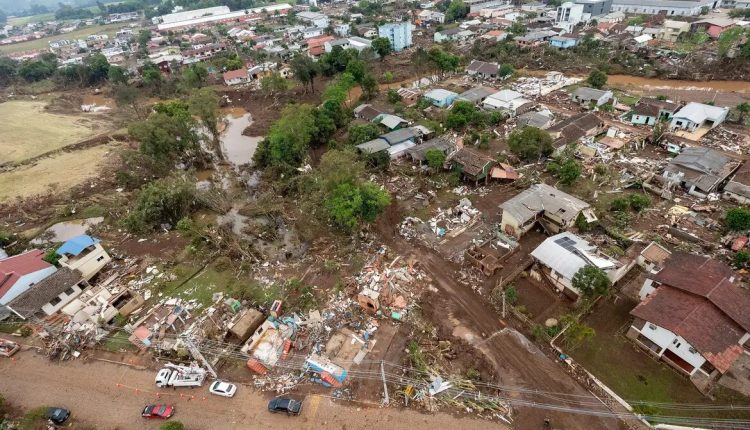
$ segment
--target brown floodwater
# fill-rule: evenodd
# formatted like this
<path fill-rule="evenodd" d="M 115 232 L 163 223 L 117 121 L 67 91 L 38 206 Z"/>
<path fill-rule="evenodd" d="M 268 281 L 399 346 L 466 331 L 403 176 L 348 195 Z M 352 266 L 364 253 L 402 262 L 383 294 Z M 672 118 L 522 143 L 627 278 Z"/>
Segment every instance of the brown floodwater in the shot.
<path fill-rule="evenodd" d="M 750 81 L 722 81 L 718 80 L 708 81 L 696 81 L 648 78 L 626 75 L 609 75 L 607 83 L 609 86 L 635 90 L 642 89 L 664 89 L 687 90 L 699 90 L 710 91 L 731 92 L 750 93 Z"/>
<path fill-rule="evenodd" d="M 220 138 L 223 150 L 228 161 L 237 166 L 251 163 L 253 155 L 259 143 L 264 138 L 260 136 L 253 137 L 242 135 L 243 131 L 251 124 L 252 120 L 248 112 L 237 117 L 232 114 L 228 115 L 225 119 L 226 126 Z"/>

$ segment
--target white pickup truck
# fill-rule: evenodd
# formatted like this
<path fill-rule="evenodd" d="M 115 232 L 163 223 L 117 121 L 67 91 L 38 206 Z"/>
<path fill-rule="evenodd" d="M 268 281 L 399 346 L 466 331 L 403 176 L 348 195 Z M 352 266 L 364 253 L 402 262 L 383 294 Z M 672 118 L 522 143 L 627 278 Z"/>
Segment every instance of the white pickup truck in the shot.
<path fill-rule="evenodd" d="M 206 379 L 207 373 L 204 369 L 197 367 L 178 366 L 176 365 L 169 364 L 157 372 L 155 382 L 157 387 L 200 387 Z"/>

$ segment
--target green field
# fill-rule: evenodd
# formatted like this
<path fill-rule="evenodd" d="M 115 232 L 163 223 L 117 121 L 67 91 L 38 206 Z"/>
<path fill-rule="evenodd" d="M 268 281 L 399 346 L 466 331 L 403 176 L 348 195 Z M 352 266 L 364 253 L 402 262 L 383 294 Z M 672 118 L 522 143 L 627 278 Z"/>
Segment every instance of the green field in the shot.
<path fill-rule="evenodd" d="M 7 24 L 15 26 L 24 26 L 29 23 L 33 23 L 54 20 L 55 14 L 52 12 L 48 13 L 21 17 L 15 17 L 9 18 Z"/>
<path fill-rule="evenodd" d="M 115 35 L 117 31 L 127 26 L 128 24 L 118 23 L 116 24 L 109 24 L 105 25 L 89 26 L 67 33 L 19 43 L 0 47 L 0 53 L 10 54 L 9 53 L 38 49 L 43 49 L 48 48 L 50 41 L 64 39 L 81 39 L 93 34 L 106 34 L 111 37 Z"/>

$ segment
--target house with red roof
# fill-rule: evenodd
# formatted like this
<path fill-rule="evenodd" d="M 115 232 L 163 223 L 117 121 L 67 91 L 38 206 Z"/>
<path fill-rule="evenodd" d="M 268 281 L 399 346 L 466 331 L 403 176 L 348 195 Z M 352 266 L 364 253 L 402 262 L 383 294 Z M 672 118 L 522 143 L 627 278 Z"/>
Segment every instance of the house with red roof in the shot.
<path fill-rule="evenodd" d="M 741 289 L 732 269 L 724 263 L 706 257 L 680 252 L 671 255 L 659 272 L 649 275 L 640 292 L 641 302 L 629 313 L 635 318 L 626 336 L 649 353 L 665 362 L 687 376 L 700 390 L 707 391 L 715 382 L 750 396 L 750 293 Z"/>
<path fill-rule="evenodd" d="M 249 82 L 250 78 L 247 69 L 243 67 L 237 70 L 234 70 L 223 73 L 223 78 L 226 85 L 230 86 L 243 84 Z"/>
<path fill-rule="evenodd" d="M 38 283 L 52 274 L 58 269 L 55 266 L 43 260 L 45 253 L 41 250 L 32 250 L 21 254 L 1 259 L 0 260 L 0 317 L 2 317 L 2 311 L 9 302 L 28 290 L 34 285 Z"/>

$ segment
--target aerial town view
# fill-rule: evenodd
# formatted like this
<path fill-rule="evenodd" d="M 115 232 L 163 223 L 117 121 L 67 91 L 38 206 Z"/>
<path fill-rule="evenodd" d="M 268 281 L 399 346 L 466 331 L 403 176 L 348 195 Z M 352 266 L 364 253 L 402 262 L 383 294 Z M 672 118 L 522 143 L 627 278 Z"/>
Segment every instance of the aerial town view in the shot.
<path fill-rule="evenodd" d="M 0 430 L 103 429 L 214 430 L 218 429 L 591 430 L 750 430 L 750 0 L 0 0 Z"/>

